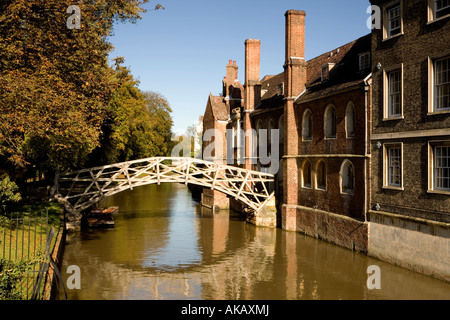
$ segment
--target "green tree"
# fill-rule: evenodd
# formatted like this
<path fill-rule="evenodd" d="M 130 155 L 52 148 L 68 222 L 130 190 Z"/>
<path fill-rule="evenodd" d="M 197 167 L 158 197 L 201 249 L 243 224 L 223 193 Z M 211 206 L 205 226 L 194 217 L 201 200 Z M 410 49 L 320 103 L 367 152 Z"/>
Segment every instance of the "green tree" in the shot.
<path fill-rule="evenodd" d="M 18 191 L 18 187 L 16 183 L 12 182 L 7 174 L 3 174 L 5 175 L 0 176 L 0 215 L 5 215 L 6 211 L 7 205 L 17 202 L 21 200 L 21 196 L 19 192 Z"/>
<path fill-rule="evenodd" d="M 103 124 L 101 146 L 92 153 L 90 164 L 95 165 L 127 161 L 136 159 L 167 155 L 170 148 L 170 143 L 172 122 L 170 105 L 162 95 L 154 92 L 142 92 L 138 87 L 138 83 L 131 74 L 128 68 L 122 66 L 124 59 L 120 57 L 114 60 L 116 65 L 115 78 L 118 88 L 115 92 L 108 106 L 108 115 Z"/>
<path fill-rule="evenodd" d="M 108 55 L 113 48 L 106 38 L 112 34 L 114 21 L 136 22 L 145 10 L 142 6 L 150 0 L 88 0 L 75 2 L 71 0 L 37 0 L 33 1 L 3 0 L 0 5 L 0 163 L 9 167 L 11 172 L 20 167 L 28 168 L 32 164 L 42 171 L 50 172 L 58 168 L 65 169 L 81 166 L 91 151 L 98 147 L 103 124 L 108 112 L 108 106 L 118 87 L 114 71 L 108 64 Z M 80 7 L 82 15 L 82 24 L 80 29 L 68 29 L 66 23 L 69 16 L 66 12 L 67 7 L 74 4 Z"/>

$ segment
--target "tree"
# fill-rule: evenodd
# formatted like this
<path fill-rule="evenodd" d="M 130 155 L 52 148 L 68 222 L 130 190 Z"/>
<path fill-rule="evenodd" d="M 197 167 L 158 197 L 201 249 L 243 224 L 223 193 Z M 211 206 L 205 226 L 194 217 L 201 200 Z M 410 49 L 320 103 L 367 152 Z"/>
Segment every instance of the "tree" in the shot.
<path fill-rule="evenodd" d="M 108 106 L 118 87 L 114 71 L 108 64 L 108 56 L 113 46 L 106 39 L 111 35 L 114 21 L 136 22 L 144 11 L 143 5 L 150 0 L 89 0 L 76 2 L 82 13 L 82 22 L 81 29 L 68 29 L 66 22 L 69 16 L 66 12 L 68 6 L 75 3 L 71 0 L 43 0 L 27 1 L 3 0 L 0 5 L 0 163 L 12 171 L 20 167 L 29 167 L 34 164 L 40 171 L 52 172 L 58 168 L 62 170 L 82 166 L 88 155 L 98 146 L 103 124 L 108 114 Z"/>
<path fill-rule="evenodd" d="M 142 92 L 138 87 L 138 83 L 126 67 L 122 66 L 124 59 L 120 57 L 114 60 L 116 65 L 115 78 L 118 88 L 114 94 L 108 106 L 107 116 L 102 127 L 102 134 L 101 145 L 92 153 L 90 165 L 100 165 L 151 157 L 167 155 L 170 149 L 172 120 L 170 115 L 171 109 L 168 102 L 161 94 L 153 92 Z"/>

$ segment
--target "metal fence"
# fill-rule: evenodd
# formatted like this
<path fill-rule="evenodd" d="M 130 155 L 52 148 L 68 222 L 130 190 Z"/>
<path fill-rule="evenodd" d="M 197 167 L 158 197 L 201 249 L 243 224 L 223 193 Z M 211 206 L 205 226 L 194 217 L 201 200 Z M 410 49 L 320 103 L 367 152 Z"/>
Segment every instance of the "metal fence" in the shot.
<path fill-rule="evenodd" d="M 0 227 L 0 259 L 17 263 L 25 261 L 28 265 L 27 271 L 21 275 L 21 281 L 16 285 L 15 290 L 18 295 L 19 299 L 42 299 L 44 294 L 45 286 L 45 280 L 49 266 L 51 255 L 50 253 L 56 240 L 54 227 L 49 225 L 48 216 L 48 209 L 45 213 L 35 214 L 11 214 L 8 220 L 4 220 L 4 222 Z"/>

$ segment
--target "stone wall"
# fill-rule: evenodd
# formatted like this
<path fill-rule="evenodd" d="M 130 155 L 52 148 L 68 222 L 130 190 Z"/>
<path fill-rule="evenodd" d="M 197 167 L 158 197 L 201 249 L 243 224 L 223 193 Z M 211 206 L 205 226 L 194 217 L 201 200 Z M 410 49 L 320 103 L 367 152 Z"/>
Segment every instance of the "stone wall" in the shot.
<path fill-rule="evenodd" d="M 381 260 L 446 281 L 450 281 L 450 266 L 449 262 L 450 250 L 450 224 L 415 218 L 407 218 L 403 216 L 382 212 L 378 212 L 370 211 L 369 236 L 369 249 L 368 254 Z"/>

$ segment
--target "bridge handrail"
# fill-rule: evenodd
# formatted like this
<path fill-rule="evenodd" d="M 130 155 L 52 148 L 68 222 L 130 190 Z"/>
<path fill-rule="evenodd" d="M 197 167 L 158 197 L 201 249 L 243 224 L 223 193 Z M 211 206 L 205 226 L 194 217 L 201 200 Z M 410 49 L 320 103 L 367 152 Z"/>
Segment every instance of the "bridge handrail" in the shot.
<path fill-rule="evenodd" d="M 158 161 L 160 162 L 168 160 L 175 161 L 187 161 L 193 163 L 203 164 L 211 166 L 215 166 L 221 169 L 236 170 L 234 171 L 249 173 L 254 175 L 263 176 L 271 178 L 274 178 L 275 174 L 266 173 L 258 171 L 253 170 L 249 170 L 238 167 L 232 166 L 210 161 L 195 158 L 183 157 L 152 157 L 149 158 L 134 160 L 102 166 L 100 166 L 72 171 L 61 173 L 59 174 L 59 178 L 70 175 L 88 172 L 95 170 L 114 168 L 123 165 L 129 165 L 136 164 L 142 162 Z"/>

